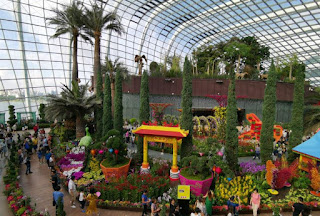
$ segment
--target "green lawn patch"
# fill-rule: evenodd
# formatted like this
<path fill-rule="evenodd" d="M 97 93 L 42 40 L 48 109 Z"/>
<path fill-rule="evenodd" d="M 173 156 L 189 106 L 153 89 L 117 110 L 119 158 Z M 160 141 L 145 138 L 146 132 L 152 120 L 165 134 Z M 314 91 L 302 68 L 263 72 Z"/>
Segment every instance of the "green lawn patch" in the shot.
<path fill-rule="evenodd" d="M 200 175 L 195 175 L 197 176 L 191 175 L 188 174 L 188 169 L 190 168 L 185 168 L 181 170 L 180 169 L 180 174 L 184 177 L 188 179 L 193 180 L 202 181 L 206 179 L 211 178 L 211 175 L 208 175 L 206 178 L 202 179 Z"/>
<path fill-rule="evenodd" d="M 121 163 L 120 163 L 113 166 L 111 166 L 111 162 L 106 160 L 105 159 L 102 163 L 103 166 L 110 168 L 117 168 L 128 164 L 130 160 L 131 159 L 125 158 L 124 159 Z"/>

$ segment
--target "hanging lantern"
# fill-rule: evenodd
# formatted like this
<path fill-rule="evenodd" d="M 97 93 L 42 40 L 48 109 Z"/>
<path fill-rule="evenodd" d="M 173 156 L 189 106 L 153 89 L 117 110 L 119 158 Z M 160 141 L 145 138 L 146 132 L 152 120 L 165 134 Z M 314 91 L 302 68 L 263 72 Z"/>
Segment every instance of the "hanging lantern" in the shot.
<path fill-rule="evenodd" d="M 103 154 L 105 152 L 103 150 L 99 150 L 99 154 Z"/>
<path fill-rule="evenodd" d="M 227 179 L 229 182 L 233 179 L 229 177 Z"/>
<path fill-rule="evenodd" d="M 113 151 L 112 147 L 111 149 L 110 147 L 109 152 L 112 153 Z"/>
<path fill-rule="evenodd" d="M 217 174 L 220 174 L 222 171 L 223 170 L 219 167 L 215 167 L 217 168 L 215 170 Z"/>
<path fill-rule="evenodd" d="M 115 149 L 117 150 L 114 151 L 117 156 L 119 152 L 119 151 L 120 150 Z"/>
<path fill-rule="evenodd" d="M 93 148 L 91 151 L 91 155 L 94 156 L 96 152 Z"/>

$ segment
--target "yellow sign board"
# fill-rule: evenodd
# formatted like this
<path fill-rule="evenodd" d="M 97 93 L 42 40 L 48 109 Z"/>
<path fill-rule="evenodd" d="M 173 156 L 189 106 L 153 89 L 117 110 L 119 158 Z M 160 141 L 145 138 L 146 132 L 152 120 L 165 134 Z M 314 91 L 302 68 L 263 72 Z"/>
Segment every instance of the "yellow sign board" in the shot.
<path fill-rule="evenodd" d="M 178 185 L 178 199 L 189 200 L 190 200 L 190 186 L 188 185 Z"/>

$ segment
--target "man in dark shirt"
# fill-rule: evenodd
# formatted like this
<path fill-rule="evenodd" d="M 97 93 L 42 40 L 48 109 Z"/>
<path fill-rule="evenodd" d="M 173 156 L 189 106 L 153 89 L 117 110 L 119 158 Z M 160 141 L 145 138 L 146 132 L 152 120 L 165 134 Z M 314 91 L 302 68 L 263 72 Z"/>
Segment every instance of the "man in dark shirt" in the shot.
<path fill-rule="evenodd" d="M 52 170 L 51 181 L 53 189 L 55 190 L 56 187 L 59 186 L 59 180 L 57 174 L 55 170 Z"/>
<path fill-rule="evenodd" d="M 301 197 L 298 198 L 298 203 L 294 203 L 294 205 L 292 207 L 293 212 L 293 216 L 299 216 L 300 214 L 304 209 L 305 208 L 303 202 L 303 198 Z"/>

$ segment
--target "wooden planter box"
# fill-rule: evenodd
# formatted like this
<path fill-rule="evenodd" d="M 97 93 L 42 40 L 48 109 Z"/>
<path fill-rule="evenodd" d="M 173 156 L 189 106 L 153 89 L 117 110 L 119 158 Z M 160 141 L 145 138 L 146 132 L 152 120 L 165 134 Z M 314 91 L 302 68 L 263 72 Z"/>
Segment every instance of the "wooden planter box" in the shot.
<path fill-rule="evenodd" d="M 211 177 L 211 178 L 203 180 L 204 181 L 194 180 L 188 179 L 183 176 L 179 173 L 179 177 L 181 185 L 190 185 L 191 192 L 193 192 L 196 196 L 200 196 L 200 194 L 201 194 L 205 195 L 209 189 L 211 184 L 213 180 L 213 173 Z"/>
<path fill-rule="evenodd" d="M 131 158 L 129 162 L 129 163 L 123 166 L 117 168 L 107 167 L 106 167 L 102 165 L 103 161 L 102 162 L 100 165 L 102 171 L 105 176 L 105 178 L 106 180 L 110 178 L 119 178 L 125 176 L 127 176 L 127 172 L 128 173 L 131 161 Z"/>

